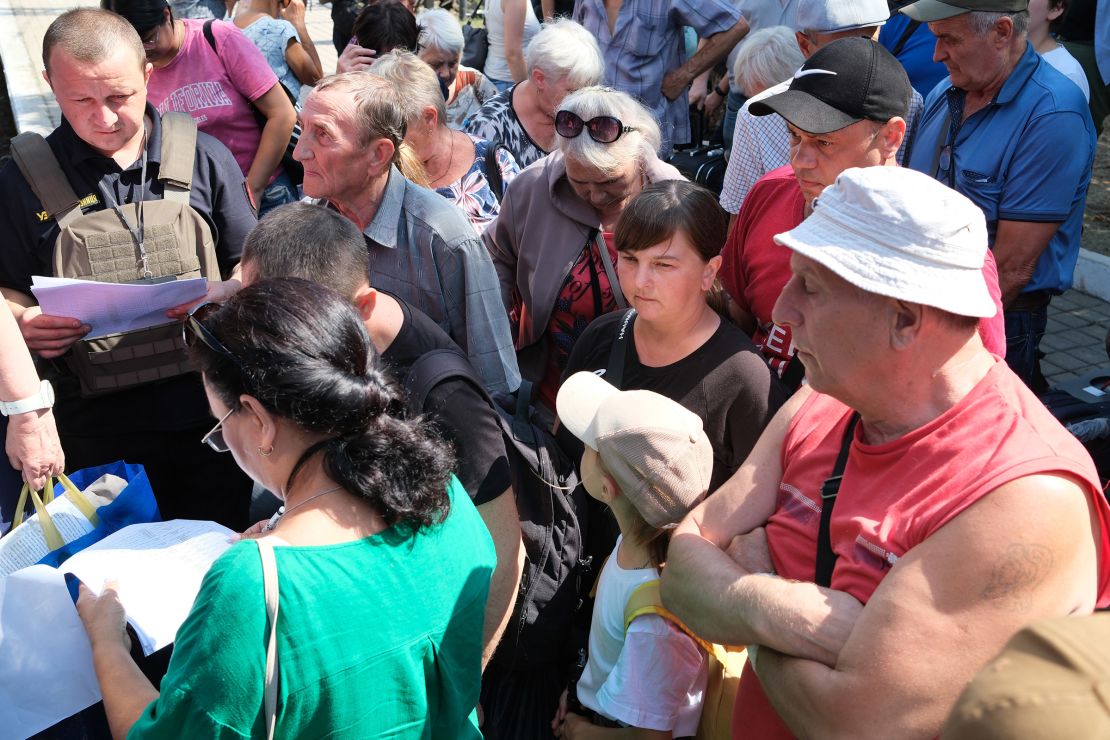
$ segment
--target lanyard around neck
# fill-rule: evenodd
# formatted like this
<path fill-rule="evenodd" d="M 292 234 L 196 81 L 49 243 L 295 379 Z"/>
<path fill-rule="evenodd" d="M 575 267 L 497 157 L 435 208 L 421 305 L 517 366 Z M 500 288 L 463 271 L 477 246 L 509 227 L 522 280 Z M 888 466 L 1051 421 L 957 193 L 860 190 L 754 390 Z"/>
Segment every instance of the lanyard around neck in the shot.
<path fill-rule="evenodd" d="M 110 206 L 130 234 L 139 252 L 140 267 L 143 278 L 151 278 L 152 274 L 147 264 L 147 255 L 145 247 L 145 230 L 143 189 L 146 181 L 148 159 L 147 150 L 147 136 L 144 132 L 141 150 L 141 172 L 139 184 L 139 196 L 135 204 L 136 208 L 137 223 L 132 223 L 108 188 L 101 181 L 99 188 L 106 204 Z"/>

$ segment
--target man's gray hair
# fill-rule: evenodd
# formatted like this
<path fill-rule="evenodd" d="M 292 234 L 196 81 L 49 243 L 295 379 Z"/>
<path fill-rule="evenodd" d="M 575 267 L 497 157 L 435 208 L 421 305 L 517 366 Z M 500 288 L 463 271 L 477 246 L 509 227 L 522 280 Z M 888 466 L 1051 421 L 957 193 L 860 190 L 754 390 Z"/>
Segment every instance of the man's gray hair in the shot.
<path fill-rule="evenodd" d="M 774 26 L 761 29 L 751 34 L 744 40 L 735 60 L 732 72 L 734 80 L 746 96 L 750 97 L 790 77 L 805 61 L 792 29 L 786 26 Z"/>
<path fill-rule="evenodd" d="M 393 142 L 395 149 L 399 149 L 405 135 L 406 121 L 400 101 L 403 97 L 393 84 L 384 77 L 365 71 L 355 71 L 327 76 L 316 83 L 312 95 L 328 92 L 345 93 L 355 103 L 360 146 L 367 146 L 377 138 L 388 138 Z"/>
<path fill-rule="evenodd" d="M 440 126 L 447 126 L 447 115 L 446 104 L 441 89 L 439 79 L 431 67 L 409 51 L 395 49 L 374 62 L 369 71 L 372 74 L 385 78 L 398 90 L 404 90 L 404 95 L 395 103 L 402 108 L 406 124 L 412 125 L 419 121 L 425 109 L 430 106 L 436 110 Z"/>
<path fill-rule="evenodd" d="M 566 138 L 557 134 L 557 146 L 566 158 L 605 173 L 615 173 L 628 161 L 643 163 L 655 157 L 661 145 L 661 135 L 659 127 L 650 111 L 626 93 L 605 87 L 590 86 L 569 94 L 558 108 L 575 114 L 585 122 L 599 116 L 612 116 L 634 130 L 622 134 L 616 141 L 607 144 L 594 141 L 584 128 L 578 137 Z"/>
<path fill-rule="evenodd" d="M 1029 17 L 1029 11 L 1005 12 L 973 11 L 968 14 L 970 26 L 979 37 L 985 36 L 1001 18 L 1008 17 L 1012 20 L 1014 36 L 1023 38 L 1027 32 Z"/>
<path fill-rule="evenodd" d="M 549 82 L 553 83 L 565 77 L 568 81 L 570 90 L 600 84 L 604 74 L 604 62 L 598 43 L 592 34 L 579 24 L 568 19 L 559 19 L 544 24 L 531 40 L 525 52 L 527 71 L 530 76 L 534 69 L 541 70 Z"/>
<path fill-rule="evenodd" d="M 125 18 L 113 12 L 96 8 L 79 8 L 64 12 L 51 22 L 43 38 L 42 55 L 44 66 L 49 76 L 52 51 L 57 47 L 61 49 L 76 61 L 88 65 L 99 63 L 120 47 L 129 48 L 136 54 L 136 64 L 143 70 L 147 61 L 144 48 L 136 30 Z"/>
<path fill-rule="evenodd" d="M 450 12 L 441 8 L 422 11 L 416 18 L 419 31 L 418 40 L 418 50 L 423 48 L 436 49 L 454 56 L 462 55 L 464 47 L 464 38 L 461 26 L 455 16 Z"/>

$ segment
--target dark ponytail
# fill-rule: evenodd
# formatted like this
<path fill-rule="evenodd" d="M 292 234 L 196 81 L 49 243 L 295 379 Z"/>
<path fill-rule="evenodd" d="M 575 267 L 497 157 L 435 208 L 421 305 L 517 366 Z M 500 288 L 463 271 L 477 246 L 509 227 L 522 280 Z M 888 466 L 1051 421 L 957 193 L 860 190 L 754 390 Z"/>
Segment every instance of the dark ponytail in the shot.
<path fill-rule="evenodd" d="M 246 287 L 203 322 L 234 358 L 229 358 L 198 341 L 191 352 L 210 386 L 227 406 L 236 407 L 241 394 L 253 395 L 265 408 L 308 432 L 324 435 L 325 439 L 307 448 L 293 469 L 286 485 L 288 491 L 305 462 L 320 453 L 325 473 L 349 491 L 368 500 L 388 524 L 419 528 L 441 520 L 449 508 L 446 488 L 454 462 L 450 450 L 417 420 L 404 419 L 404 404 L 383 373 L 359 315 L 344 299 L 329 289 L 301 278 L 274 278 Z"/>

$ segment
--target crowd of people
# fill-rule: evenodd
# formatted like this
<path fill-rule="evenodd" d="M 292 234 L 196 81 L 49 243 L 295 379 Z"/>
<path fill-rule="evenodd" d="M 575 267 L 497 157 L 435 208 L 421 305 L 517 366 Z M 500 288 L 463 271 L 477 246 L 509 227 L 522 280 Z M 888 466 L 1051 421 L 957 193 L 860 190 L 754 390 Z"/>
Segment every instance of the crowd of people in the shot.
<path fill-rule="evenodd" d="M 1040 348 L 1051 300 L 1072 286 L 1095 150 L 1110 84 L 1110 18 L 1082 0 L 686 0 L 486 0 L 484 62 L 463 63 L 474 36 L 451 11 L 392 0 L 332 0 L 337 70 L 325 70 L 305 23 L 305 0 L 110 0 L 57 16 L 43 38 L 44 73 L 63 115 L 53 134 L 19 137 L 0 173 L 0 229 L 10 236 L 0 252 L 0 398 L 10 470 L 0 471 L 0 518 L 8 523 L 21 480 L 37 490 L 58 473 L 123 460 L 144 465 L 163 517 L 213 520 L 243 534 L 209 571 L 161 672 L 132 657 L 123 608 L 112 586 L 77 599 L 104 702 L 51 736 L 114 737 L 584 738 L 973 737 L 1079 736 L 1110 721 L 1100 698 L 1110 626 L 1092 612 L 1110 606 L 1110 510 L 1089 452 L 1046 410 Z M 44 314 L 30 291 L 35 275 L 124 283 L 207 277 L 207 294 L 140 330 L 95 337 L 85 317 Z M 702 143 L 698 120 L 717 120 L 728 167 L 719 194 L 685 177 L 674 154 Z M 1097 26 L 1088 55 L 1060 33 L 1081 14 Z M 728 651 L 747 661 L 726 683 Z M 277 619 L 268 587 L 280 573 Z"/>

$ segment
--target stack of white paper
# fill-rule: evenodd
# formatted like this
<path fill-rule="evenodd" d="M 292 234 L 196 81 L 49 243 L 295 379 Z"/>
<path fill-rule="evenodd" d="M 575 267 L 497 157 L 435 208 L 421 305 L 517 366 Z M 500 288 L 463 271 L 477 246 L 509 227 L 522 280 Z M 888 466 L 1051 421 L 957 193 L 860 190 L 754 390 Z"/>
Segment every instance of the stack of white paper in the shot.
<path fill-rule="evenodd" d="M 0 726 L 4 737 L 28 737 L 90 706 L 101 698 L 91 659 L 91 648 L 65 583 L 63 573 L 73 573 L 98 594 L 106 579 L 116 579 L 121 601 L 147 655 L 171 643 L 193 604 L 203 577 L 217 557 L 231 544 L 232 531 L 214 522 L 178 520 L 126 527 L 69 559 L 60 570 L 36 564 L 0 579 Z"/>
<path fill-rule="evenodd" d="M 75 279 L 33 276 L 31 289 L 44 314 L 75 318 L 91 326 L 89 337 L 96 337 L 170 323 L 165 313 L 168 309 L 199 300 L 207 294 L 207 281 L 203 278 L 148 284 L 99 282 Z"/>

